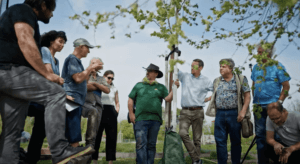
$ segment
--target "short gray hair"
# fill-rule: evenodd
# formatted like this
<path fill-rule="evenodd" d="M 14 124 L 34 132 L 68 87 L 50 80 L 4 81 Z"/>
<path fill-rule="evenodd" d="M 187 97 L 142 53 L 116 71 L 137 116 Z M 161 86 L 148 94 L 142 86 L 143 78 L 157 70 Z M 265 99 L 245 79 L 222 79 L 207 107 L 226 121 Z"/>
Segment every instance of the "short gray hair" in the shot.
<path fill-rule="evenodd" d="M 221 59 L 219 63 L 220 65 L 226 63 L 228 63 L 225 65 L 228 65 L 232 70 L 235 66 L 235 65 L 234 61 L 230 58 L 224 58 L 226 59 Z"/>
<path fill-rule="evenodd" d="M 101 61 L 99 62 L 102 62 L 104 64 L 101 58 L 97 57 L 93 57 L 90 61 L 90 65 L 89 63 L 90 66 L 93 59 L 97 59 Z"/>
<path fill-rule="evenodd" d="M 274 53 L 276 50 L 275 46 L 273 44 L 272 48 L 266 49 L 267 50 L 263 49 L 269 54 L 270 54 L 270 58 L 273 57 Z M 260 43 L 256 46 L 257 50 L 260 46 L 262 49 L 262 44 Z"/>

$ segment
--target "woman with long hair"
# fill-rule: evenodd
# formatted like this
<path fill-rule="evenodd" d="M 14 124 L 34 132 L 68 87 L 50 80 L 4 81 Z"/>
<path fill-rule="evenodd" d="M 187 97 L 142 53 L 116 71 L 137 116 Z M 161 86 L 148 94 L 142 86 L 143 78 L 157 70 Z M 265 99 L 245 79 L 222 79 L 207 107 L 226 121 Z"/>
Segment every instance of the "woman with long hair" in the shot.
<path fill-rule="evenodd" d="M 44 106 L 36 103 L 30 103 L 30 105 L 28 109 L 28 116 L 35 117 L 34 124 L 32 131 L 32 135 L 28 146 L 28 150 L 25 161 L 31 164 L 35 164 L 39 161 L 41 153 L 41 149 L 43 144 L 44 138 L 46 137 L 45 130 L 44 116 L 45 108 Z M 41 36 L 41 49 L 42 59 L 48 72 L 54 73 L 55 74 L 60 75 L 59 66 L 59 60 L 55 57 L 56 53 L 61 51 L 66 43 L 67 39 L 65 32 L 52 30 L 46 33 Z M 72 97 L 67 97 L 68 99 L 72 99 Z"/>
<path fill-rule="evenodd" d="M 93 162 L 93 164 L 97 164 L 99 150 L 103 132 L 105 129 L 106 137 L 106 161 L 109 161 L 109 164 L 113 164 L 113 161 L 116 160 L 116 154 L 117 132 L 117 118 L 120 108 L 117 88 L 113 85 L 114 76 L 114 72 L 110 70 L 108 70 L 103 75 L 107 82 L 110 86 L 110 92 L 111 93 L 107 94 L 103 92 L 101 96 L 101 100 L 104 107 L 104 108 L 99 129 L 97 135 L 95 145 L 95 152 L 92 156 Z"/>

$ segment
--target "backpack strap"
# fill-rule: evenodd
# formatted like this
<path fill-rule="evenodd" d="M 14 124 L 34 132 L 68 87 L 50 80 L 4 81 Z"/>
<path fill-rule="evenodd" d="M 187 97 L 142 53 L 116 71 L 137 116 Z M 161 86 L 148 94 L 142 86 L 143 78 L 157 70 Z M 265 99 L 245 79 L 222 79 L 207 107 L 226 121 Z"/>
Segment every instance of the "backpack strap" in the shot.
<path fill-rule="evenodd" d="M 216 92 L 218 86 L 221 80 L 222 76 L 220 76 L 220 77 L 215 79 L 213 86 L 214 86 L 214 92 Z"/>

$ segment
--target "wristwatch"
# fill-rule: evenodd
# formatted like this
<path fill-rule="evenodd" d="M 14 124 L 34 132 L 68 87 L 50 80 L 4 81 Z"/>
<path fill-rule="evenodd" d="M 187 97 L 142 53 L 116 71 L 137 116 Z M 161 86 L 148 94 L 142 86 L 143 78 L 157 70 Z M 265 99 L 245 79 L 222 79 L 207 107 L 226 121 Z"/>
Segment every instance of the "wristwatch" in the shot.
<path fill-rule="evenodd" d="M 279 103 L 282 104 L 283 104 L 283 101 L 282 100 L 278 100 Z"/>

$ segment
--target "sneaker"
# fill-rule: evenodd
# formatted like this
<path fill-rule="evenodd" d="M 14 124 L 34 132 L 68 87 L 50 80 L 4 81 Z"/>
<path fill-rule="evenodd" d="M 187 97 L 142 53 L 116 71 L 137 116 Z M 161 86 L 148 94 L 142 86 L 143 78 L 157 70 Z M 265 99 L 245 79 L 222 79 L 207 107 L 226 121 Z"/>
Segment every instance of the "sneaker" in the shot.
<path fill-rule="evenodd" d="M 73 147 L 69 145 L 64 151 L 62 155 L 58 157 L 53 157 L 52 160 L 54 164 L 64 164 L 68 163 L 71 159 L 86 155 L 90 155 L 94 153 L 95 151 L 91 146 L 83 147 L 79 147 L 73 148 Z"/>

